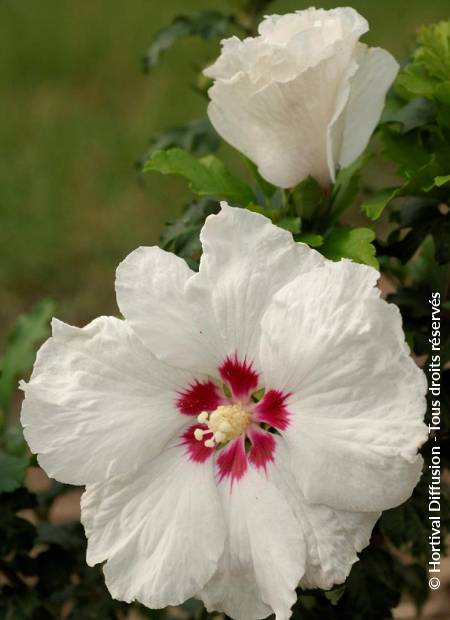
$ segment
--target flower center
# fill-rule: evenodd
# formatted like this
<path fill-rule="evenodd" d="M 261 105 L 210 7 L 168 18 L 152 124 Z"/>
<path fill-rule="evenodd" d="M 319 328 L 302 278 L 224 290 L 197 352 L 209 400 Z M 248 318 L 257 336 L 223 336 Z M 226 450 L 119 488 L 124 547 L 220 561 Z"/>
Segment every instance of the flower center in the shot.
<path fill-rule="evenodd" d="M 251 414 L 240 404 L 233 404 L 231 405 L 221 405 L 212 412 L 202 411 L 197 418 L 199 422 L 207 425 L 207 429 L 196 429 L 194 435 L 198 441 L 203 441 L 206 435 L 207 439 L 204 442 L 205 447 L 214 447 L 218 444 L 226 443 L 240 435 L 245 431 L 251 420 Z"/>

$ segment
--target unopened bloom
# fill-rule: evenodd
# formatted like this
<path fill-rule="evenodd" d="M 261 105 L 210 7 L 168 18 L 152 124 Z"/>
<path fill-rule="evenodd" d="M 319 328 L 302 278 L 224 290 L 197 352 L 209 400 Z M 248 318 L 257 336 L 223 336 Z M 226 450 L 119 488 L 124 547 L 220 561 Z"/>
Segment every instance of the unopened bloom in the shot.
<path fill-rule="evenodd" d="M 326 187 L 334 180 L 336 168 L 350 165 L 365 148 L 382 112 L 385 96 L 398 70 L 398 64 L 388 52 L 380 48 L 370 48 L 357 40 L 368 30 L 368 22 L 352 8 L 339 8 L 328 10 L 311 8 L 291 14 L 267 16 L 260 25 L 258 37 L 241 40 L 234 36 L 222 42 L 222 51 L 217 61 L 204 72 L 215 81 L 209 92 L 211 100 L 208 110 L 210 121 L 223 138 L 257 164 L 260 174 L 267 180 L 280 187 L 293 187 L 310 174 Z"/>
<path fill-rule="evenodd" d="M 298 586 L 329 588 L 345 579 L 360 550 L 367 545 L 379 512 L 407 500 L 421 473 L 422 460 L 417 451 L 427 434 L 423 421 L 426 386 L 424 375 L 407 353 L 398 308 L 380 299 L 375 269 L 348 261 L 330 262 L 260 215 L 223 204 L 220 214 L 208 217 L 201 234 L 203 250 L 199 273 L 192 272 L 183 260 L 156 247 L 138 248 L 119 265 L 116 284 L 118 304 L 126 320 L 102 316 L 81 330 L 55 320 L 52 337 L 40 349 L 30 382 L 23 386 L 26 394 L 22 415 L 26 438 L 48 475 L 66 483 L 87 485 L 82 500 L 82 519 L 88 539 L 87 561 L 91 565 L 105 561 L 106 583 L 113 597 L 128 601 L 135 599 L 152 608 L 181 603 L 194 595 L 204 600 L 209 610 L 222 610 L 236 620 L 261 619 L 274 612 L 278 620 L 287 620 Z"/>

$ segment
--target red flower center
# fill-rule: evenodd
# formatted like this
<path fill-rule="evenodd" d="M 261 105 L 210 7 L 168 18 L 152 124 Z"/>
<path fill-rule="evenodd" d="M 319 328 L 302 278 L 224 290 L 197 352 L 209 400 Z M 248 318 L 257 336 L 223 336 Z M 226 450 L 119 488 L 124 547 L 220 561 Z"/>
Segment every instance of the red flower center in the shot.
<path fill-rule="evenodd" d="M 188 459 L 201 464 L 211 457 L 215 457 L 219 481 L 227 477 L 232 481 L 240 480 L 247 470 L 249 461 L 259 468 L 267 470 L 267 464 L 275 460 L 276 442 L 275 434 L 286 430 L 289 425 L 291 415 L 286 408 L 286 401 L 289 395 L 277 390 L 271 389 L 266 392 L 259 384 L 259 376 L 250 362 L 240 361 L 236 355 L 232 357 L 227 357 L 217 371 L 223 383 L 216 382 L 211 379 L 204 381 L 196 381 L 178 395 L 176 404 L 180 414 L 197 417 L 197 422 L 188 427 L 182 435 L 182 443 L 186 448 Z"/>

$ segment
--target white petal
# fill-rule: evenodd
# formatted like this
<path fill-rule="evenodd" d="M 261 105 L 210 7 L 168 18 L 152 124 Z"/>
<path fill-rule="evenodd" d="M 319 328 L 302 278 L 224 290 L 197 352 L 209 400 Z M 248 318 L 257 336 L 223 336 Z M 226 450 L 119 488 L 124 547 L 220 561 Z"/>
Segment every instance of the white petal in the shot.
<path fill-rule="evenodd" d="M 276 460 L 269 472 L 270 478 L 288 500 L 303 532 L 306 545 L 306 558 L 305 573 L 300 582 L 301 587 L 328 589 L 345 581 L 354 562 L 358 560 L 357 553 L 369 544 L 371 532 L 380 515 L 380 512 L 351 512 L 336 510 L 324 505 L 308 503 L 302 493 L 291 470 L 290 455 L 284 440 L 280 440 L 277 447 Z"/>
<path fill-rule="evenodd" d="M 256 163 L 262 176 L 275 185 L 286 188 L 293 187 L 310 174 L 326 187 L 332 179 L 327 160 L 327 128 L 332 121 L 342 80 L 348 80 L 348 53 L 335 53 L 288 81 L 280 82 L 273 81 L 261 89 L 256 89 L 247 74 L 242 73 L 229 80 L 218 80 L 209 91 L 211 102 L 208 108 L 208 115 L 215 128 L 224 139 Z"/>
<path fill-rule="evenodd" d="M 240 357 L 256 362 L 259 354 L 260 321 L 275 292 L 299 274 L 307 272 L 323 262 L 321 255 L 304 244 L 295 243 L 290 233 L 275 226 L 267 218 L 243 209 L 230 207 L 222 202 L 222 211 L 217 215 L 208 217 L 201 234 L 203 250 L 199 273 L 192 282 L 192 287 L 209 291 L 210 301 L 209 311 L 214 320 L 226 354 L 238 353 Z"/>
<path fill-rule="evenodd" d="M 274 44 L 285 45 L 295 37 L 300 35 L 304 36 L 313 35 L 314 39 L 310 44 L 317 57 L 323 49 L 340 39 L 349 40 L 356 40 L 369 29 L 367 21 L 354 9 L 350 7 L 339 7 L 331 10 L 317 9 L 311 7 L 305 10 L 299 10 L 294 13 L 267 16 L 259 25 L 258 30 L 264 39 Z"/>
<path fill-rule="evenodd" d="M 420 475 L 422 460 L 416 452 L 427 436 L 424 421 L 426 382 L 423 373 L 410 357 L 405 343 L 398 309 L 380 299 L 378 290 L 372 287 L 378 273 L 370 268 L 345 261 L 328 264 L 300 277 L 280 291 L 264 317 L 261 359 L 264 365 L 266 387 L 276 387 L 291 393 L 287 408 L 293 412 L 291 427 L 285 432 L 298 482 L 307 500 L 346 510 L 377 511 L 393 507 L 408 498 Z"/>
<path fill-rule="evenodd" d="M 291 615 L 290 609 L 296 600 L 295 589 L 304 572 L 304 543 L 302 533 L 294 516 L 284 497 L 273 484 L 250 467 L 245 476 L 231 488 L 224 483 L 220 488 L 228 526 L 228 536 L 225 553 L 220 562 L 216 573 L 199 595 L 204 601 L 208 609 L 222 611 L 236 620 L 255 620 L 265 617 L 273 611 L 277 620 L 288 620 Z"/>
<path fill-rule="evenodd" d="M 336 121 L 336 127 L 331 129 L 331 140 L 336 142 L 340 145 L 337 163 L 343 167 L 350 165 L 365 149 L 383 111 L 386 93 L 392 84 L 399 69 L 397 61 L 386 50 L 379 48 L 369 48 L 363 44 L 359 44 L 356 49 L 355 59 L 359 67 L 355 75 L 351 78 L 350 87 L 350 94 L 348 103 L 341 115 L 341 118 Z M 342 129 L 338 128 L 341 121 Z"/>
<path fill-rule="evenodd" d="M 164 446 L 186 423 L 186 418 L 177 412 L 174 405 L 178 389 L 186 387 L 192 377 L 186 373 L 166 367 L 156 360 L 142 344 L 125 322 L 111 317 L 100 317 L 81 330 L 55 320 L 53 324 L 53 335 L 39 351 L 30 382 L 22 386 L 26 394 L 21 415 L 26 437 L 32 451 L 38 453 L 39 463 L 48 475 L 66 483 L 83 484 L 102 480 L 110 476 L 129 471 L 158 454 Z"/>
<path fill-rule="evenodd" d="M 220 347 L 215 340 L 216 336 L 214 325 L 210 326 L 210 321 L 206 306 L 206 290 L 192 296 L 188 292 L 188 286 L 194 274 L 182 259 L 155 246 L 139 248 L 132 253 L 118 266 L 116 280 L 116 291 L 119 308 L 135 332 L 158 358 L 173 365 L 212 374 L 218 367 Z"/>
<path fill-rule="evenodd" d="M 350 80 L 358 66 L 353 58 L 357 40 L 368 28 L 367 21 L 353 9 L 346 7 L 327 11 L 313 8 L 281 16 L 275 15 L 267 17 L 259 26 L 260 36 L 239 41 L 236 37 L 224 41 L 221 56 L 205 73 L 217 80 L 209 92 L 211 100 L 208 113 L 212 123 L 222 137 L 256 163 L 262 176 L 274 184 L 283 187 L 292 187 L 310 174 L 326 187 L 333 181 L 344 129 L 345 108 L 350 95 Z M 372 132 L 372 125 L 368 130 L 367 137 Z M 371 71 L 376 69 L 370 64 Z"/>
<path fill-rule="evenodd" d="M 320 255 L 303 244 L 294 243 L 291 234 L 275 226 L 266 217 L 222 203 L 222 211 L 217 215 L 208 217 L 201 234 L 203 250 L 199 274 L 193 274 L 180 259 L 157 248 L 142 248 L 133 253 L 119 266 L 116 283 L 119 307 L 138 335 L 157 357 L 176 366 L 214 375 L 227 355 L 237 353 L 243 358 L 247 355 L 251 361 L 256 362 L 260 331 L 259 322 L 275 291 L 298 275 L 324 261 Z"/>
<path fill-rule="evenodd" d="M 168 449 L 134 475 L 123 476 L 89 486 L 82 498 L 82 520 L 88 539 L 87 561 L 91 565 L 108 560 L 104 570 L 108 589 L 114 598 L 130 602 L 136 599 L 151 609 L 180 604 L 200 590 L 215 570 L 224 547 L 225 527 L 213 469 L 213 459 L 201 464 L 189 462 L 182 449 L 176 447 Z"/>

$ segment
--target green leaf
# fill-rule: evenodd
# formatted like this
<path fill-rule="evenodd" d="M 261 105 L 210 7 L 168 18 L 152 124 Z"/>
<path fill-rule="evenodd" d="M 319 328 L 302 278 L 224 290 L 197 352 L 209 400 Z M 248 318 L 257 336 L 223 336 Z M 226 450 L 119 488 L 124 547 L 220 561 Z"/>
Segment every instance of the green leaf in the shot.
<path fill-rule="evenodd" d="M 22 484 L 24 480 L 27 467 L 29 463 L 29 459 L 27 456 L 23 457 L 19 457 L 2 453 L 0 453 L 0 492 L 11 492 L 19 488 Z"/>
<path fill-rule="evenodd" d="M 443 176 L 439 176 L 435 177 L 434 182 L 434 183 L 436 187 L 440 187 L 444 185 L 449 182 L 450 182 L 450 175 L 445 175 Z"/>
<path fill-rule="evenodd" d="M 375 256 L 376 254 L 375 248 L 371 243 L 375 238 L 375 234 L 372 230 L 365 228 L 339 228 L 327 235 L 320 250 L 323 255 L 332 260 L 337 261 L 343 258 L 349 258 L 356 262 L 366 264 L 378 269 L 378 262 Z"/>
<path fill-rule="evenodd" d="M 296 210 L 300 217 L 308 219 L 313 215 L 315 211 L 323 205 L 325 198 L 324 190 L 318 182 L 313 177 L 309 176 L 295 187 L 292 196 L 296 209 Z"/>
<path fill-rule="evenodd" d="M 436 87 L 434 93 L 435 98 L 437 101 L 445 106 L 450 106 L 450 80 L 439 84 Z"/>
<path fill-rule="evenodd" d="M 301 217 L 284 217 L 277 222 L 278 226 L 294 234 L 299 232 L 301 227 Z"/>
<path fill-rule="evenodd" d="M 400 599 L 400 592 L 401 582 L 395 571 L 395 559 L 385 551 L 369 546 L 360 553 L 360 561 L 355 563 L 347 580 L 345 592 L 341 600 L 352 613 L 348 616 L 353 620 L 378 620 L 391 617 L 391 608 L 397 605 Z"/>
<path fill-rule="evenodd" d="M 399 193 L 399 188 L 386 188 L 374 194 L 361 205 L 361 209 L 371 220 L 377 220 L 388 205 Z"/>
<path fill-rule="evenodd" d="M 158 31 L 153 38 L 153 42 L 146 52 L 143 59 L 144 68 L 147 72 L 158 65 L 162 54 L 170 48 L 180 39 L 189 36 L 196 36 L 206 40 L 214 38 L 223 38 L 227 31 L 230 24 L 230 16 L 224 14 L 219 11 L 207 9 L 195 12 L 188 16 L 184 15 L 175 17 L 172 23 Z"/>
<path fill-rule="evenodd" d="M 244 159 L 247 165 L 255 179 L 256 182 L 263 193 L 265 197 L 271 198 L 277 190 L 277 187 L 273 185 L 264 179 L 259 173 L 256 164 L 247 158 Z"/>
<path fill-rule="evenodd" d="M 448 81 L 450 74 L 450 21 L 440 21 L 442 22 L 421 28 L 418 39 L 419 46 L 414 56 L 414 61 L 420 65 L 425 67 L 429 74 L 431 76 L 437 80 Z"/>
<path fill-rule="evenodd" d="M 200 231 L 208 215 L 217 213 L 219 209 L 219 205 L 217 201 L 205 198 L 203 198 L 190 204 L 184 212 L 182 216 L 173 221 L 168 222 L 162 232 L 160 239 L 161 247 L 166 250 L 171 251 L 183 258 L 187 259 L 191 267 L 197 268 L 199 259 L 201 254 L 201 246 L 199 238 Z"/>
<path fill-rule="evenodd" d="M 1 439 L 1 443 L 4 450 L 7 454 L 15 456 L 24 456 L 27 452 L 27 445 L 24 438 L 22 427 L 19 422 L 14 424 L 8 424 L 4 430 Z"/>
<path fill-rule="evenodd" d="M 332 605 L 337 605 L 337 604 L 341 598 L 345 591 L 345 584 L 343 584 L 333 589 L 328 591 L 324 591 L 324 594 L 326 598 L 330 601 Z"/>
<path fill-rule="evenodd" d="M 176 126 L 160 132 L 154 136 L 151 142 L 151 153 L 160 150 L 165 150 L 171 148 L 178 147 L 193 154 L 198 156 L 207 154 L 216 151 L 220 143 L 220 139 L 211 124 L 208 118 L 199 118 L 191 121 L 183 125 Z M 149 157 L 150 153 L 146 156 Z"/>
<path fill-rule="evenodd" d="M 190 180 L 190 188 L 194 193 L 204 196 L 215 196 L 227 199 L 242 206 L 255 202 L 255 196 L 251 188 L 243 181 L 231 174 L 220 159 L 211 154 L 198 160 L 190 154 L 178 148 L 155 152 L 144 165 L 144 171 L 158 171 L 164 174 L 178 174 Z"/>
<path fill-rule="evenodd" d="M 295 238 L 297 242 L 301 242 L 306 244 L 314 248 L 319 247 L 323 244 L 324 240 L 323 236 L 317 234 L 311 233 L 301 233 L 303 234 L 296 235 Z"/>
<path fill-rule="evenodd" d="M 6 351 L 1 361 L 0 386 L 0 409 L 6 410 L 16 386 L 17 379 L 25 374 L 33 364 L 37 346 L 49 335 L 49 322 L 54 310 L 54 303 L 47 300 L 37 304 L 28 315 L 24 315 L 18 318 L 8 337 Z"/>
<path fill-rule="evenodd" d="M 450 69 L 450 21 L 445 21 L 421 28 L 418 39 L 418 47 L 413 56 L 413 62 L 406 66 L 400 73 L 396 82 L 397 90 L 407 98 L 414 96 L 422 96 L 429 99 L 435 98 L 439 85 L 449 81 Z"/>
<path fill-rule="evenodd" d="M 412 283 L 428 285 L 434 291 L 441 293 L 441 297 L 445 298 L 450 277 L 450 264 L 440 265 L 436 262 L 436 251 L 433 235 L 428 235 L 423 242 L 413 259 L 408 262 L 405 267 L 406 275 Z"/>
<path fill-rule="evenodd" d="M 397 561 L 395 568 L 400 577 L 403 582 L 403 589 L 411 597 L 415 604 L 418 611 L 420 612 L 428 597 L 429 589 L 426 569 L 423 566 L 416 563 L 414 564 L 404 565 Z"/>
<path fill-rule="evenodd" d="M 402 100 L 390 98 L 388 105 L 383 114 L 382 123 L 391 122 L 401 123 L 402 127 L 402 133 L 406 133 L 416 128 L 424 126 L 435 119 L 437 111 L 433 102 L 423 97 L 416 97 L 405 104 Z"/>
<path fill-rule="evenodd" d="M 351 206 L 359 191 L 359 186 L 362 166 L 366 163 L 368 156 L 364 155 L 355 160 L 350 166 L 339 170 L 333 189 L 331 200 L 332 204 L 331 222 L 337 221 L 343 212 Z"/>
<path fill-rule="evenodd" d="M 435 257 L 438 263 L 442 265 L 450 261 L 450 220 L 447 215 L 442 214 L 439 209 L 439 204 L 437 200 L 426 198 L 408 198 L 402 206 L 402 209 L 395 215 L 400 226 L 390 234 L 387 241 L 386 254 L 390 256 L 394 256 L 404 263 L 410 260 L 429 233 L 433 236 L 435 251 Z M 405 228 L 407 234 L 402 234 Z"/>
<path fill-rule="evenodd" d="M 381 131 L 381 137 L 385 147 L 384 153 L 390 159 L 400 166 L 399 173 L 404 177 L 406 171 L 412 171 L 414 172 L 428 163 L 430 159 L 430 155 L 423 149 L 422 145 L 418 143 L 415 133 L 402 134 L 397 131 L 392 131 L 389 127 L 384 126 Z"/>
<path fill-rule="evenodd" d="M 406 97 L 410 96 L 415 97 L 424 97 L 430 99 L 434 98 L 433 97 L 435 86 L 433 81 L 423 67 L 412 64 L 410 64 L 403 69 L 397 78 L 396 83 L 397 90 L 401 93 L 405 94 Z"/>

